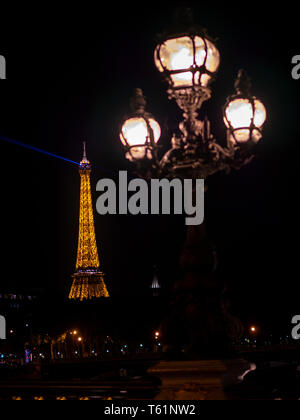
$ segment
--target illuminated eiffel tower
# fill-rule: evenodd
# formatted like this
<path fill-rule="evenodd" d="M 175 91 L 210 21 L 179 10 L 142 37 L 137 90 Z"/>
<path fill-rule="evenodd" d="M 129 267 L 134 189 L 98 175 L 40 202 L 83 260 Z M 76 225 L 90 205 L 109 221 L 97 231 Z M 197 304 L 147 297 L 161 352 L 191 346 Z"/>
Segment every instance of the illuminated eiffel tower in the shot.
<path fill-rule="evenodd" d="M 72 299 L 81 301 L 109 296 L 104 280 L 104 275 L 100 270 L 100 266 L 95 233 L 90 180 L 91 165 L 86 156 L 86 144 L 84 141 L 84 149 L 83 158 L 79 166 L 79 171 L 81 180 L 80 195 L 80 205 L 79 228 L 78 246 L 76 266 L 76 270 L 72 277 L 73 281 L 69 295 L 69 299 Z"/>

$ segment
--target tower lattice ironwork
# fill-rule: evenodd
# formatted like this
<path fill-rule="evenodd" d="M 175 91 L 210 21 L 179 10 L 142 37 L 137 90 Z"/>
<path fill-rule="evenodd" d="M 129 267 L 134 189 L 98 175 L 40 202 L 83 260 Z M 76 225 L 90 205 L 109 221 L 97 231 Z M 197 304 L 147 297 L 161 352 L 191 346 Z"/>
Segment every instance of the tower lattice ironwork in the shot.
<path fill-rule="evenodd" d="M 79 166 L 79 171 L 81 180 L 80 195 L 79 235 L 78 240 L 78 247 L 76 265 L 76 270 L 72 277 L 73 281 L 69 295 L 69 299 L 73 299 L 81 301 L 109 296 L 104 280 L 104 275 L 100 270 L 100 265 L 96 240 L 92 202 L 91 187 L 90 181 L 91 165 L 86 156 L 86 145 L 84 141 L 84 149 L 83 158 Z"/>

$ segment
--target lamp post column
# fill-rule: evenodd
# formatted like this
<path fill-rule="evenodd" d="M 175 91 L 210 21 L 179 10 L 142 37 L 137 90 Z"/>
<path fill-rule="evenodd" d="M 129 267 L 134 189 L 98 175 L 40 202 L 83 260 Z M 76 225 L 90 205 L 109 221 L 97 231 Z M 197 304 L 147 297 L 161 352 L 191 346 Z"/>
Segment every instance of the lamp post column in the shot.
<path fill-rule="evenodd" d="M 228 313 L 228 304 L 224 295 L 224 282 L 218 278 L 216 273 L 217 261 L 216 251 L 208 236 L 205 223 L 201 225 L 188 227 L 186 238 L 180 257 L 180 266 L 182 274 L 179 280 L 174 283 L 168 312 L 162 324 L 164 350 L 172 353 L 187 352 L 190 356 L 209 355 L 218 355 L 226 353 L 230 350 L 231 336 L 237 336 L 243 331 L 240 321 Z"/>

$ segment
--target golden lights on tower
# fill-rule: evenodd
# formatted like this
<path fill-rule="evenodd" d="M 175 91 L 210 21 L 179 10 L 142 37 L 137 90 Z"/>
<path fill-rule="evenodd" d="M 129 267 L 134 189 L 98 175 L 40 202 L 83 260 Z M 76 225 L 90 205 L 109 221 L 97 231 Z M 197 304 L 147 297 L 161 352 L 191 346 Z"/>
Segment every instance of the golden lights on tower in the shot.
<path fill-rule="evenodd" d="M 96 240 L 94 222 L 90 179 L 91 165 L 86 156 L 86 146 L 84 141 L 84 151 L 83 158 L 79 166 L 79 171 L 81 180 L 80 193 L 80 205 L 79 226 L 78 245 L 76 265 L 76 270 L 72 277 L 73 281 L 69 295 L 69 299 L 73 299 L 82 301 L 85 300 L 109 296 L 104 280 L 104 275 L 100 270 L 100 265 Z"/>

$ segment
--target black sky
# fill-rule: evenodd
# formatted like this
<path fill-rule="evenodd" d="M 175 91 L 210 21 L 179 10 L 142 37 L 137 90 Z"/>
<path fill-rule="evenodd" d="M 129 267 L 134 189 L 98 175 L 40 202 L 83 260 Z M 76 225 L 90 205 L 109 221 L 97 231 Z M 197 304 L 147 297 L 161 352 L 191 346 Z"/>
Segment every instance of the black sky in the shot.
<path fill-rule="evenodd" d="M 141 86 L 148 100 L 148 108 L 161 124 L 163 131 L 161 142 L 166 143 L 181 118 L 175 104 L 169 101 L 153 61 L 156 34 L 170 25 L 176 2 L 153 2 L 139 5 L 115 2 L 110 5 L 72 7 L 68 12 L 51 3 L 51 7 L 18 9 L 3 16 L 0 32 L 0 53 L 7 59 L 7 81 L 0 81 L 0 134 L 35 146 L 76 161 L 81 159 L 81 140 L 88 140 L 88 157 L 95 166 L 92 178 L 94 203 L 96 198 L 95 184 L 102 175 L 113 177 L 118 170 L 128 168 L 118 136 L 119 125 L 128 108 L 128 102 L 134 88 Z M 298 177 L 300 81 L 291 80 L 292 56 L 300 53 L 300 45 L 297 18 L 292 7 L 268 6 L 262 2 L 252 3 L 246 11 L 234 5 L 220 7 L 215 3 L 191 2 L 197 22 L 208 29 L 209 35 L 219 38 L 218 45 L 222 61 L 217 79 L 212 86 L 214 96 L 205 106 L 213 125 L 213 132 L 223 140 L 222 106 L 227 96 L 233 92 L 233 82 L 239 68 L 246 68 L 253 81 L 253 93 L 263 101 L 268 113 L 263 140 L 258 147 L 256 160 L 247 167 L 228 176 L 218 175 L 211 180 L 206 202 L 206 219 L 212 239 L 216 242 L 219 252 L 221 273 L 228 282 L 236 310 L 248 314 L 249 318 L 287 319 L 299 311 L 298 238 Z M 69 286 L 70 276 L 74 270 L 77 240 L 79 193 L 79 177 L 76 166 L 5 142 L 1 142 L 1 240 L 1 284 L 2 288 L 39 287 L 64 295 Z M 157 265 L 162 283 L 170 284 L 177 273 L 176 261 L 184 233 L 183 219 L 179 217 L 161 217 L 103 216 L 95 215 L 97 238 L 101 258 L 110 290 L 116 294 L 141 295 L 151 280 L 153 263 Z"/>

